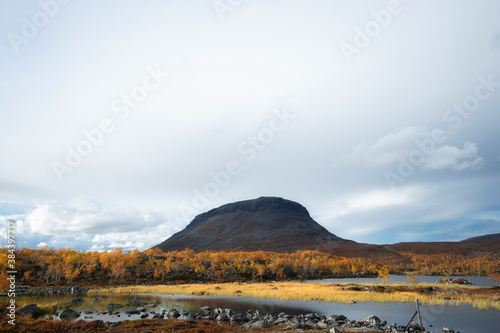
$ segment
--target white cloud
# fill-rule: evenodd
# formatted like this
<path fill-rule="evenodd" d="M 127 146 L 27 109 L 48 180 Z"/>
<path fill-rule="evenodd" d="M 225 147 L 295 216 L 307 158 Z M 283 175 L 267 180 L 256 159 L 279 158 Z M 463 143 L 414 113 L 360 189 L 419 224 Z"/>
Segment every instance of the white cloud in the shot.
<path fill-rule="evenodd" d="M 371 143 L 364 141 L 358 144 L 351 152 L 350 160 L 354 162 L 361 162 L 373 166 L 377 166 L 386 165 L 397 161 L 398 157 L 404 153 L 413 145 L 415 140 L 419 138 L 428 137 L 430 134 L 422 127 L 405 127 L 397 132 L 386 135 L 378 139 L 375 143 Z"/>
<path fill-rule="evenodd" d="M 408 205 L 417 200 L 421 197 L 423 191 L 421 188 L 413 187 L 402 187 L 400 188 L 396 188 L 376 190 L 363 193 L 359 193 L 352 196 L 346 200 L 342 201 L 337 198 L 336 197 L 335 202 L 341 202 L 341 204 L 336 204 L 330 212 L 327 218 L 332 219 L 358 212 L 365 211 L 370 211 L 392 206 Z"/>
<path fill-rule="evenodd" d="M 166 217 L 163 213 L 151 212 L 143 213 L 137 210 L 131 210 L 127 211 L 110 208 L 100 209 L 89 203 L 81 201 L 64 204 L 50 203 L 38 204 L 36 208 L 29 212 L 26 217 L 26 222 L 30 227 L 30 231 L 44 235 L 73 235 L 81 233 L 86 234 L 91 234 L 111 232 L 119 232 L 136 231 L 148 226 L 156 226 L 167 221 Z"/>
<path fill-rule="evenodd" d="M 164 213 L 153 211 L 124 210 L 105 208 L 99 208 L 93 204 L 81 199 L 76 199 L 63 204 L 55 202 L 38 203 L 37 207 L 25 214 L 0 216 L 0 239 L 7 239 L 7 223 L 12 220 L 16 221 L 17 246 L 34 248 L 46 246 L 57 248 L 67 247 L 85 250 L 96 250 L 113 249 L 117 247 L 121 247 L 128 250 L 137 248 L 143 250 L 158 244 L 166 239 L 172 234 L 179 230 L 179 226 L 171 222 Z"/>
<path fill-rule="evenodd" d="M 478 169 L 485 165 L 483 158 L 477 156 L 478 154 L 477 144 L 467 141 L 464 145 L 463 149 L 453 146 L 445 145 L 436 149 L 425 161 L 423 168 L 430 170 L 450 169 L 454 171 L 460 171 L 468 169 Z"/>

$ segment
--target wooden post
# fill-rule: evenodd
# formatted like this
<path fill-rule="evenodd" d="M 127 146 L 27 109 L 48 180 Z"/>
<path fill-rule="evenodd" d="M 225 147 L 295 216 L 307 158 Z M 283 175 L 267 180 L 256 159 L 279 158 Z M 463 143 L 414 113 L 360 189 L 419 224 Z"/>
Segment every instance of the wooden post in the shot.
<path fill-rule="evenodd" d="M 420 314 L 419 305 L 419 301 L 417 298 L 416 303 L 416 307 L 418 315 L 420 327 L 422 332 L 424 332 L 423 324 L 422 323 L 422 319 Z"/>
<path fill-rule="evenodd" d="M 415 312 L 410 319 L 406 325 L 406 328 L 408 328 L 409 324 L 412 322 L 416 315 L 417 316 L 418 316 L 420 328 L 421 332 L 425 332 L 424 327 L 423 329 L 422 319 L 420 314 L 419 305 L 419 301 L 417 298 L 416 303 L 416 310 Z"/>

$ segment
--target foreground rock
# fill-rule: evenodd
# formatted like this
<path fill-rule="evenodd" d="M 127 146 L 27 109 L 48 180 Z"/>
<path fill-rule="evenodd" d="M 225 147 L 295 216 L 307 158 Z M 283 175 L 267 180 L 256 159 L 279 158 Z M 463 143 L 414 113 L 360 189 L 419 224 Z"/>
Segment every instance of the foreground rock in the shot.
<path fill-rule="evenodd" d="M 65 320 L 72 320 L 80 317 L 80 314 L 77 312 L 71 309 L 66 309 L 59 315 L 60 319 Z"/>
<path fill-rule="evenodd" d="M 175 309 L 165 309 L 158 313 L 152 310 L 153 305 L 158 305 L 157 301 L 151 305 L 143 302 L 129 301 L 128 306 L 123 313 L 128 316 L 137 315 L 141 318 L 158 319 L 181 319 L 191 321 L 198 321 L 207 320 L 219 324 L 223 323 L 233 325 L 242 329 L 263 329 L 278 326 L 282 329 L 293 330 L 316 330 L 327 331 L 331 333 L 350 332 L 410 333 L 423 331 L 417 323 L 412 323 L 407 327 L 394 324 L 388 326 L 386 321 L 381 321 L 378 317 L 373 315 L 357 320 L 350 320 L 342 315 L 332 315 L 326 316 L 315 313 L 294 315 L 283 313 L 275 314 L 262 313 L 257 310 L 248 310 L 244 314 L 236 312 L 230 309 L 202 307 L 198 313 L 190 313 Z M 63 320 L 74 320 L 80 317 L 80 313 L 68 308 L 59 314 L 59 318 Z M 33 304 L 18 310 L 26 314 L 40 314 L 40 308 Z M 108 310 L 119 309 L 124 305 L 111 303 L 107 305 Z M 122 322 L 106 322 L 104 326 L 109 327 L 120 326 Z M 450 328 L 444 328 L 443 332 L 451 333 L 455 331 Z M 85 316 L 84 319 L 93 319 L 93 316 Z M 92 311 L 85 311 L 86 315 L 92 314 Z M 91 322 L 97 323 L 102 321 L 95 320 Z"/>
<path fill-rule="evenodd" d="M 30 304 L 19 309 L 19 312 L 24 314 L 26 315 L 30 315 L 33 317 L 37 317 L 41 315 L 41 312 L 39 308 L 36 304 Z"/>

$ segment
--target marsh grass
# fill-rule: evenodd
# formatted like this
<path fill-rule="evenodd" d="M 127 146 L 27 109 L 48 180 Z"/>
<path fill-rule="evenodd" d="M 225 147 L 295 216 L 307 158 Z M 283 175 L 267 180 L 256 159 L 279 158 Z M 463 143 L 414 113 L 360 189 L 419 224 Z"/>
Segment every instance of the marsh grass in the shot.
<path fill-rule="evenodd" d="M 422 304 L 437 305 L 456 305 L 469 304 L 480 309 L 495 309 L 500 310 L 500 302 L 499 297 L 482 292 L 483 288 L 468 286 L 447 286 L 425 283 L 417 284 L 410 287 L 405 284 L 394 284 L 386 285 L 382 290 L 374 284 L 339 284 L 317 283 L 283 282 L 276 282 L 272 284 L 264 283 L 241 283 L 184 285 L 168 286 L 164 285 L 150 286 L 136 286 L 109 288 L 104 288 L 90 291 L 90 294 L 155 294 L 163 294 L 172 295 L 176 294 L 195 295 L 252 297 L 275 299 L 290 301 L 294 300 L 307 301 L 318 301 L 344 303 L 349 302 L 414 302 L 417 298 Z M 431 287 L 438 287 L 437 292 L 426 293 L 425 290 Z M 367 287 L 377 291 L 362 291 Z M 460 290 L 457 294 L 449 292 L 454 290 Z"/>

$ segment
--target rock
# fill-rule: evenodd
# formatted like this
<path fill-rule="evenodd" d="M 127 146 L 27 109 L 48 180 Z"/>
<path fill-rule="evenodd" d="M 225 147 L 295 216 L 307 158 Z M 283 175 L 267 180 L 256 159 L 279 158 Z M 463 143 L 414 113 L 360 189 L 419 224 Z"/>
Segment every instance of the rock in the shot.
<path fill-rule="evenodd" d="M 69 301 L 70 304 L 79 304 L 84 303 L 84 299 L 80 297 L 76 297 L 78 298 L 75 298 Z"/>
<path fill-rule="evenodd" d="M 340 331 L 335 327 L 334 327 L 330 329 L 329 333 L 340 333 Z"/>
<path fill-rule="evenodd" d="M 218 322 L 222 322 L 229 321 L 230 319 L 230 317 L 225 313 L 221 313 L 223 314 L 219 314 L 216 319 Z"/>
<path fill-rule="evenodd" d="M 315 327 L 316 325 L 315 321 L 311 319 L 307 319 L 307 320 L 304 325 L 308 327 Z"/>
<path fill-rule="evenodd" d="M 200 311 L 201 311 L 203 315 L 209 315 L 212 311 L 212 310 L 209 306 L 205 306 L 201 308 L 200 307 Z"/>
<path fill-rule="evenodd" d="M 59 315 L 60 319 L 65 320 L 72 320 L 77 318 L 80 317 L 80 314 L 77 312 L 71 309 L 66 309 Z"/>
<path fill-rule="evenodd" d="M 453 328 L 449 327 L 444 327 L 442 331 L 444 333 L 453 333 L 455 332 Z"/>
<path fill-rule="evenodd" d="M 116 309 L 121 308 L 124 306 L 120 304 L 115 304 L 111 303 L 109 304 L 108 304 L 106 308 L 109 310 L 112 309 Z"/>
<path fill-rule="evenodd" d="M 106 322 L 105 325 L 107 327 L 117 327 L 123 324 L 124 323 L 120 321 L 118 322 Z"/>
<path fill-rule="evenodd" d="M 277 319 L 273 322 L 273 325 L 279 325 L 284 324 L 289 322 L 288 318 L 282 317 Z"/>
<path fill-rule="evenodd" d="M 166 317 L 171 319 L 173 318 L 177 318 L 181 316 L 181 315 L 176 309 L 172 309 L 170 310 L 166 313 Z"/>
<path fill-rule="evenodd" d="M 41 311 L 40 310 L 36 304 L 29 304 L 31 305 L 27 305 L 19 309 L 19 312 L 24 314 L 27 315 L 31 315 L 32 317 L 36 317 L 41 315 Z"/>
<path fill-rule="evenodd" d="M 271 326 L 266 320 L 262 319 L 258 320 L 254 320 L 242 325 L 242 328 L 246 329 L 251 328 L 267 328 Z"/>
<path fill-rule="evenodd" d="M 135 309 L 128 309 L 130 310 L 126 310 L 125 313 L 128 315 L 139 315 L 141 312 L 139 310 Z"/>
<path fill-rule="evenodd" d="M 70 290 L 71 293 L 80 293 L 82 292 L 82 288 L 80 286 L 76 285 L 75 285 L 71 287 Z"/>
<path fill-rule="evenodd" d="M 240 322 L 244 322 L 245 320 L 245 319 L 242 314 L 238 313 L 237 313 L 233 315 L 232 315 L 230 319 L 231 322 L 235 322 L 239 323 Z"/>
<path fill-rule="evenodd" d="M 129 300 L 127 304 L 127 306 L 132 307 L 142 307 L 146 305 L 146 303 L 144 302 L 142 302 L 134 300 Z"/>
<path fill-rule="evenodd" d="M 359 320 L 358 319 L 358 323 L 363 324 L 361 325 L 366 326 L 376 328 L 380 325 L 381 321 L 379 318 L 373 315 L 366 317 Z"/>
<path fill-rule="evenodd" d="M 102 299 L 101 299 L 97 297 L 96 297 L 90 302 L 93 303 L 98 303 L 102 302 Z"/>

